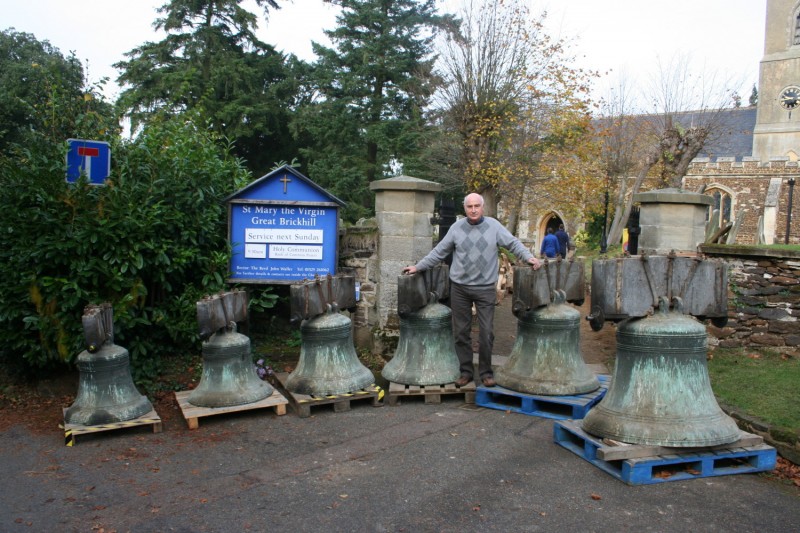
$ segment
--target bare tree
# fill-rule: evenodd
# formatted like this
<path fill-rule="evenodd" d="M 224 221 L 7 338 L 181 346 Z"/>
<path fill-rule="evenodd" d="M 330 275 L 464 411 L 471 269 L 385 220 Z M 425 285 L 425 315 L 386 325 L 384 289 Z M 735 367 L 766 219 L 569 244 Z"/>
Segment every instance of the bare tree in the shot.
<path fill-rule="evenodd" d="M 618 147 L 609 153 L 608 178 L 621 178 L 612 222 L 608 231 L 608 242 L 618 242 L 629 217 L 634 194 L 639 191 L 645 179 L 649 177 L 660 178 L 662 186 L 679 189 L 690 163 L 708 143 L 716 142 L 729 132 L 726 111 L 738 89 L 729 79 L 721 79 L 714 73 L 695 74 L 687 57 L 677 57 L 667 64 L 657 61 L 657 71 L 647 90 L 648 100 L 651 104 L 651 112 L 630 117 L 620 124 L 625 126 L 618 136 L 624 139 L 634 132 L 636 146 L 623 154 Z M 625 180 L 635 168 L 635 177 L 630 192 L 625 190 Z M 617 109 L 616 118 L 623 116 L 622 109 Z"/>
<path fill-rule="evenodd" d="M 558 131 L 552 118 L 555 113 L 567 107 L 579 113 L 586 101 L 578 95 L 589 86 L 583 83 L 582 71 L 569 68 L 564 41 L 551 39 L 544 30 L 545 13 L 533 17 L 522 0 L 491 0 L 480 3 L 468 0 L 459 16 L 462 20 L 461 33 L 442 44 L 439 67 L 445 81 L 436 102 L 443 113 L 443 125 L 457 134 L 460 141 L 459 156 L 451 165 L 461 175 L 467 189 L 478 191 L 485 196 L 487 214 L 494 215 L 502 193 L 508 190 L 517 201 L 517 212 L 524 180 L 536 174 L 537 155 L 544 152 L 548 137 Z"/>

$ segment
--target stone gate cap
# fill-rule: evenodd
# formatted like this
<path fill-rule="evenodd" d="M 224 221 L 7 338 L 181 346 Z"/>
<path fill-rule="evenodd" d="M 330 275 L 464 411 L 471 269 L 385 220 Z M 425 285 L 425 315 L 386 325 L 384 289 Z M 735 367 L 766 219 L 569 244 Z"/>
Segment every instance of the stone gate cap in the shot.
<path fill-rule="evenodd" d="M 669 203 L 692 204 L 698 204 L 713 205 L 714 199 L 710 196 L 675 188 L 667 188 L 663 189 L 634 194 L 633 198 L 634 202 L 645 203 Z"/>
<path fill-rule="evenodd" d="M 441 184 L 434 182 L 403 175 L 395 177 L 371 182 L 370 189 L 374 191 L 391 190 L 400 190 L 440 192 L 442 188 Z"/>

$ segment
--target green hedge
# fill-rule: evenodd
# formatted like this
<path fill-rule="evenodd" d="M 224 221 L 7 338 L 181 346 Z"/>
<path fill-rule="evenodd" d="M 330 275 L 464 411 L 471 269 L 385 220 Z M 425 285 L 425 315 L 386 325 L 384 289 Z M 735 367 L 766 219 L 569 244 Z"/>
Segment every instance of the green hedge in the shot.
<path fill-rule="evenodd" d="M 65 146 L 46 146 L 4 154 L 0 161 L 0 320 L 3 341 L 0 351 L 0 363 L 9 368 L 30 374 L 67 365 L 84 349 L 81 319 L 85 305 L 107 301 L 114 305 L 115 343 L 129 349 L 135 380 L 142 381 L 156 376 L 161 357 L 198 348 L 195 302 L 202 296 L 224 289 L 229 253 L 226 237 L 227 214 L 223 199 L 246 184 L 251 177 L 241 162 L 230 155 L 230 146 L 190 121 L 179 120 L 150 125 L 130 142 L 115 141 L 112 150 L 112 173 L 105 186 L 93 186 L 82 180 L 74 184 L 65 183 Z"/>

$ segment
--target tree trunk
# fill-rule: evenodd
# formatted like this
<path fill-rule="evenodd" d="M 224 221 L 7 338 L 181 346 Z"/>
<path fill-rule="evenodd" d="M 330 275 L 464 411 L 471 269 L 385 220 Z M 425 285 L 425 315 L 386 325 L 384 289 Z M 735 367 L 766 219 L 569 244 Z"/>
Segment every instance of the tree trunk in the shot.
<path fill-rule="evenodd" d="M 484 199 L 484 215 L 496 218 L 497 214 L 497 192 L 493 187 L 489 187 L 480 192 Z"/>
<path fill-rule="evenodd" d="M 652 167 L 657 163 L 659 157 L 657 149 L 645 159 L 632 187 L 630 194 L 626 194 L 624 180 L 623 181 L 618 195 L 614 218 L 607 235 L 607 243 L 616 243 L 621 241 L 622 233 L 623 229 L 627 224 L 630 214 L 633 201 L 633 196 L 638 193 L 645 178 Z"/>
<path fill-rule="evenodd" d="M 505 223 L 506 228 L 514 235 L 517 235 L 518 228 L 521 210 L 522 208 L 522 195 L 515 195 L 511 201 L 506 203 L 507 205 L 507 219 Z"/>

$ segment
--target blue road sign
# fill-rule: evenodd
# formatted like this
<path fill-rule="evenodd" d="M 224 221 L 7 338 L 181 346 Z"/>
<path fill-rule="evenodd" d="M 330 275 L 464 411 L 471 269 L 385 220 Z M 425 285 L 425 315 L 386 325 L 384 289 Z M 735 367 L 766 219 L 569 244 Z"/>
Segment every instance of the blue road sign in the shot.
<path fill-rule="evenodd" d="M 110 174 L 111 155 L 108 142 L 74 139 L 67 139 L 69 149 L 67 153 L 67 182 L 76 182 L 82 174 L 86 175 L 91 184 L 102 185 Z"/>

